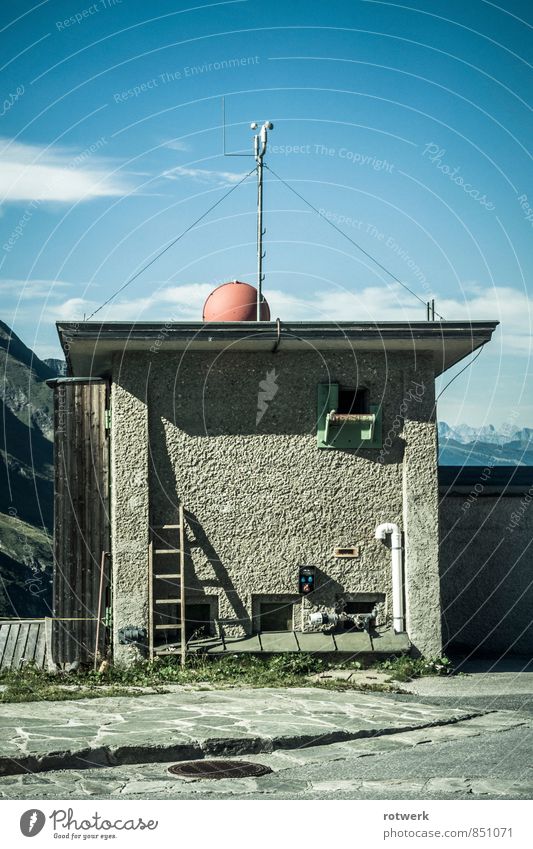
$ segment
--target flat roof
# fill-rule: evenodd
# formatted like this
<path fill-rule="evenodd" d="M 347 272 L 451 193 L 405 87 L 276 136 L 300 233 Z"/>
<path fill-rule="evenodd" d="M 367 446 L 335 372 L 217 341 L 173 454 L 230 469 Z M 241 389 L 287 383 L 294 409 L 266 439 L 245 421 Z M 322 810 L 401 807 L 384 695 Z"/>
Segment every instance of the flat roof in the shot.
<path fill-rule="evenodd" d="M 295 322 L 276 321 L 262 322 L 57 322 L 57 329 L 67 363 L 69 376 L 111 376 L 113 354 L 157 351 L 217 351 L 231 347 L 231 351 L 305 351 L 311 348 L 320 351 L 336 350 L 373 351 L 387 353 L 398 351 L 433 353 L 435 377 L 490 340 L 499 321 L 408 322 Z"/>
<path fill-rule="evenodd" d="M 533 487 L 533 466 L 454 466 L 441 465 L 438 470 L 439 487 L 442 495 L 455 495 L 464 497 L 465 494 L 472 493 L 475 497 L 515 495 L 526 493 Z"/>

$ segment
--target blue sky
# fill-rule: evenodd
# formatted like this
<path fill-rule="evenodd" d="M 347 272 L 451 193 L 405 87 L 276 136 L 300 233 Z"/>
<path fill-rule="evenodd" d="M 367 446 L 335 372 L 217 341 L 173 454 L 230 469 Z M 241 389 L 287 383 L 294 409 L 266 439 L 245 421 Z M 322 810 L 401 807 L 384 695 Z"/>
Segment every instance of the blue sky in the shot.
<path fill-rule="evenodd" d="M 221 97 L 225 96 L 228 151 L 251 151 L 250 121 L 274 121 L 267 163 L 422 298 L 435 297 L 438 311 L 447 319 L 499 319 L 503 325 L 475 365 L 454 382 L 439 401 L 439 418 L 454 423 L 533 426 L 531 343 L 533 199 L 531 148 L 532 8 L 530 2 L 410 2 L 260 2 L 253 0 L 213 3 L 125 0 L 23 2 L 3 2 L 0 14 L 2 53 L 0 271 L 1 316 L 41 356 L 59 355 L 54 321 L 89 314 L 254 165 L 251 159 L 222 156 Z M 274 314 L 286 319 L 347 320 L 423 320 L 425 308 L 276 182 L 267 179 L 265 190 L 266 240 L 265 293 Z M 200 320 L 203 301 L 214 285 L 234 278 L 255 281 L 255 187 L 252 178 L 97 316 L 117 320 Z"/>

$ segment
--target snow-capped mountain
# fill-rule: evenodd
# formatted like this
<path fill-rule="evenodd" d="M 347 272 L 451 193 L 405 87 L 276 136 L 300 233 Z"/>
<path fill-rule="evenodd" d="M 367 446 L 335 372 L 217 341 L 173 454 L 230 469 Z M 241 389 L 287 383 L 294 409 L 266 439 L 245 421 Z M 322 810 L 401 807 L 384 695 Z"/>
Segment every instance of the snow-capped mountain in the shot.
<path fill-rule="evenodd" d="M 476 428 L 465 424 L 451 426 L 444 422 L 438 422 L 439 442 L 439 464 L 444 465 L 533 465 L 533 428 L 520 428 L 515 425 L 505 425 L 498 429 L 491 425 Z"/>

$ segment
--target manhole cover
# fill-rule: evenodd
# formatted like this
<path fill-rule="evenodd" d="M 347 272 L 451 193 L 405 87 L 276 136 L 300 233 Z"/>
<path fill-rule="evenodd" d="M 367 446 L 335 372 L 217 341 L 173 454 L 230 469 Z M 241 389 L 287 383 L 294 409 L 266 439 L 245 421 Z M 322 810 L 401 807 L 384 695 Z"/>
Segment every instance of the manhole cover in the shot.
<path fill-rule="evenodd" d="M 171 766 L 168 770 L 171 774 L 181 777 L 188 778 L 211 779 L 254 777 L 261 776 L 272 772 L 271 768 L 261 764 L 242 761 L 220 760 L 200 760 L 180 763 Z"/>

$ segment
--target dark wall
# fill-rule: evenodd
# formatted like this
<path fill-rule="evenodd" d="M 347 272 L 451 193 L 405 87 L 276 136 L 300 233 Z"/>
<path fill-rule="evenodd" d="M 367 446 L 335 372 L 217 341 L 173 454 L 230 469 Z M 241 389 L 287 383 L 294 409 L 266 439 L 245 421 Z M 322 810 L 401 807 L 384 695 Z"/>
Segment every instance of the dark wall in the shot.
<path fill-rule="evenodd" d="M 56 663 L 89 662 L 94 658 L 102 556 L 102 552 L 109 552 L 109 478 L 108 439 L 105 421 L 108 389 L 105 381 L 82 382 L 58 379 L 54 389 L 55 463 L 54 534 L 54 609 L 53 656 Z M 101 612 L 105 613 L 109 566 L 106 558 Z M 104 631 L 100 628 L 100 651 Z"/>
<path fill-rule="evenodd" d="M 441 500 L 440 509 L 440 564 L 444 638 L 449 648 L 471 652 L 533 654 L 533 467 L 440 467 Z"/>

